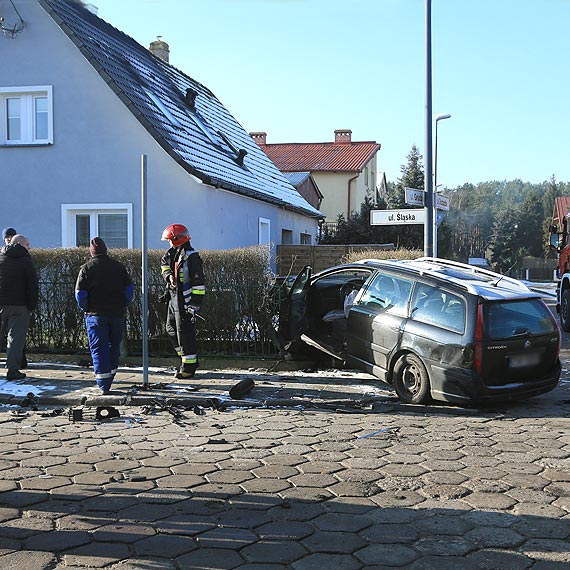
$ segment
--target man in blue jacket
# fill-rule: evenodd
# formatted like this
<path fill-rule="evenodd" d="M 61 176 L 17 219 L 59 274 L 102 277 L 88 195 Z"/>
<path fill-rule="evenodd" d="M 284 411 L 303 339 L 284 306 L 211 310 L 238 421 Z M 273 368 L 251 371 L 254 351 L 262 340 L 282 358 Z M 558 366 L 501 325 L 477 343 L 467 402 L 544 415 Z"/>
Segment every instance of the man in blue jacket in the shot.
<path fill-rule="evenodd" d="M 128 272 L 122 263 L 108 256 L 106 244 L 99 236 L 90 241 L 90 251 L 92 259 L 80 268 L 75 289 L 75 296 L 79 307 L 85 314 L 85 321 L 96 381 L 103 394 L 108 394 L 118 368 L 120 349 L 126 318 L 126 307 L 133 299 L 133 284 Z"/>
<path fill-rule="evenodd" d="M 6 379 L 11 380 L 24 379 L 27 375 L 19 370 L 22 360 L 23 351 L 30 318 L 30 312 L 35 309 L 38 301 L 38 278 L 33 262 L 29 253 L 30 243 L 28 237 L 18 234 L 12 237 L 10 243 L 0 250 L 0 319 L 2 324 L 0 328 L 8 332 L 7 355 L 7 370 Z"/>

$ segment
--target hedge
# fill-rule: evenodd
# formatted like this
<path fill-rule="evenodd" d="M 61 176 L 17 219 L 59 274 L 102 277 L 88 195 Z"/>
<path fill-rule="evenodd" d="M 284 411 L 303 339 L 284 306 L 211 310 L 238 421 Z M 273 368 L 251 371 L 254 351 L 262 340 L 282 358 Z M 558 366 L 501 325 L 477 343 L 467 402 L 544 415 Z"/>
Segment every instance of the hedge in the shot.
<path fill-rule="evenodd" d="M 199 251 L 204 263 L 207 290 L 202 315 L 206 319 L 198 323 L 198 338 L 202 354 L 245 354 L 265 355 L 277 352 L 275 327 L 278 308 L 278 293 L 270 269 L 269 249 L 259 246 L 221 251 Z M 38 308 L 34 313 L 28 339 L 29 351 L 80 352 L 88 349 L 82 313 L 78 308 L 74 296 L 74 286 L 80 266 L 91 258 L 88 248 L 33 249 L 31 253 L 40 279 L 40 299 Z M 165 286 L 160 273 L 160 260 L 165 250 L 148 250 L 148 322 L 150 354 L 154 355 L 173 353 L 164 330 L 166 307 L 158 298 Z M 141 250 L 125 249 L 113 249 L 108 253 L 125 265 L 135 285 L 135 297 L 128 309 L 125 347 L 131 353 L 139 353 L 142 349 L 142 298 Z"/>

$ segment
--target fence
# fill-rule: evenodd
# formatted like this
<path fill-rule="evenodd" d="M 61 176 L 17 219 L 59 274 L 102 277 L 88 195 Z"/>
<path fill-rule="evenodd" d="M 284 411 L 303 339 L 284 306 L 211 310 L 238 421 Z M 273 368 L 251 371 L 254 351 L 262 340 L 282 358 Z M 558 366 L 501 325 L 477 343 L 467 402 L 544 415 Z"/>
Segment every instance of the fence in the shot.
<path fill-rule="evenodd" d="M 277 354 L 277 333 L 280 287 L 254 286 L 218 286 L 207 289 L 203 313 L 204 320 L 198 320 L 197 331 L 200 354 L 236 356 L 265 357 Z M 79 353 L 89 351 L 83 316 L 76 303 L 74 296 L 74 282 L 62 281 L 41 281 L 38 307 L 34 312 L 27 340 L 27 348 L 30 352 Z M 164 329 L 167 305 L 157 299 L 164 289 L 162 284 L 149 284 L 148 325 L 149 352 L 151 356 L 162 356 L 174 353 Z M 124 345 L 129 354 L 141 354 L 142 348 L 141 290 L 135 290 L 135 297 L 128 309 Z"/>
<path fill-rule="evenodd" d="M 359 251 L 364 249 L 371 250 L 385 251 L 394 249 L 394 244 L 354 244 L 350 245 L 277 245 L 277 274 L 281 276 L 298 274 L 305 265 L 310 265 L 314 273 L 344 262 L 344 258 L 351 253 L 355 251 Z"/>

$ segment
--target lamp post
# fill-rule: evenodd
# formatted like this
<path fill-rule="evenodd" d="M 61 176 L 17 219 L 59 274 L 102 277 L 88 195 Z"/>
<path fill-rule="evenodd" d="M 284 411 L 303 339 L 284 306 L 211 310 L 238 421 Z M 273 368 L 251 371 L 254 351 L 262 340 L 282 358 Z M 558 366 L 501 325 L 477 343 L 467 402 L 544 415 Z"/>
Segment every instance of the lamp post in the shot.
<path fill-rule="evenodd" d="M 438 139 L 437 135 L 438 129 L 438 121 L 452 118 L 449 113 L 437 115 L 435 119 L 435 139 L 434 162 L 434 179 L 433 202 L 433 256 L 437 258 L 437 230 L 438 232 L 437 223 L 437 171 L 438 149 Z"/>

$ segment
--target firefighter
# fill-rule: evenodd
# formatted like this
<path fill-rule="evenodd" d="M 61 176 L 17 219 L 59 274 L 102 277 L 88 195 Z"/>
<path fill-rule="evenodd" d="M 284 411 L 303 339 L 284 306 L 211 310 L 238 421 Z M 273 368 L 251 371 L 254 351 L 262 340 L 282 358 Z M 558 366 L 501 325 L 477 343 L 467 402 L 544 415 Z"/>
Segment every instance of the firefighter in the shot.
<path fill-rule="evenodd" d="M 198 252 L 191 247 L 189 231 L 183 224 L 172 224 L 164 229 L 161 239 L 169 242 L 170 247 L 161 260 L 161 273 L 167 285 L 167 292 L 169 296 L 168 309 L 166 321 L 166 331 L 177 353 L 181 359 L 181 365 L 175 374 L 177 379 L 193 378 L 198 364 L 195 320 L 205 294 L 205 284 L 202 261 Z"/>

